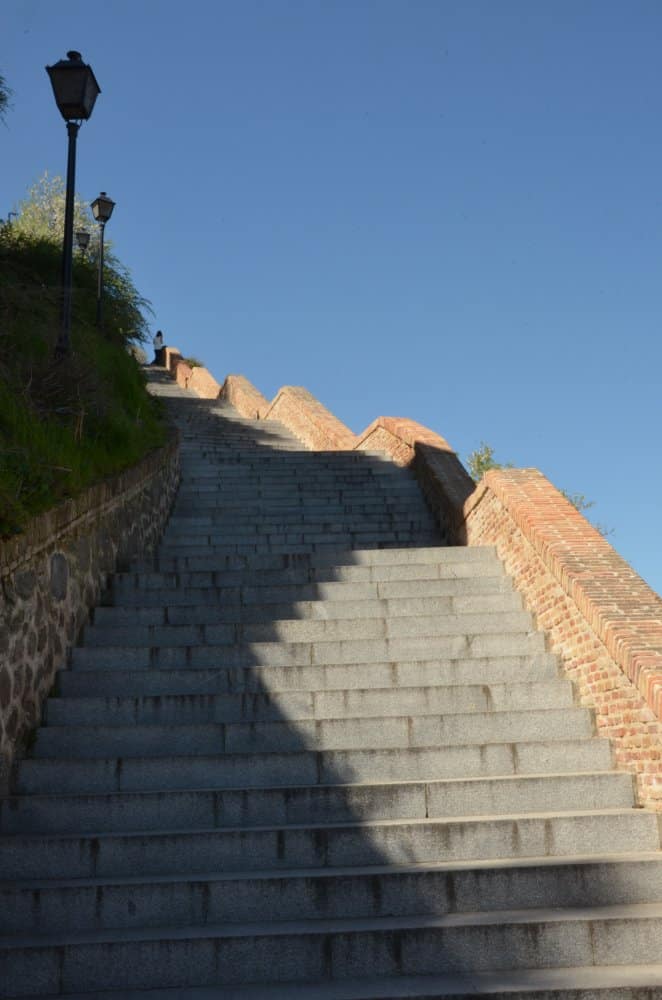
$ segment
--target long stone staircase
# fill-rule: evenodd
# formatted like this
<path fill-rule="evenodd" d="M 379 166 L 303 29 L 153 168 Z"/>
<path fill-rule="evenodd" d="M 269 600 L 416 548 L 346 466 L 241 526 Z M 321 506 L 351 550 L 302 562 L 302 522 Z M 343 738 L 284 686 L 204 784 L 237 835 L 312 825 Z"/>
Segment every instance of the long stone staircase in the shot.
<path fill-rule="evenodd" d="M 33 746 L 16 767 L 13 794 L 0 805 L 0 995 L 150 1000 L 510 997 L 646 1000 L 662 997 L 662 860 L 657 815 L 634 807 L 632 777 L 614 771 L 608 742 L 595 737 L 591 714 L 579 705 L 491 549 L 444 547 L 413 477 L 377 453 L 309 452 L 278 423 L 243 420 L 231 407 L 194 398 L 154 370 L 150 377 L 183 432 L 183 481 L 157 555 L 117 573 L 49 701 Z"/>

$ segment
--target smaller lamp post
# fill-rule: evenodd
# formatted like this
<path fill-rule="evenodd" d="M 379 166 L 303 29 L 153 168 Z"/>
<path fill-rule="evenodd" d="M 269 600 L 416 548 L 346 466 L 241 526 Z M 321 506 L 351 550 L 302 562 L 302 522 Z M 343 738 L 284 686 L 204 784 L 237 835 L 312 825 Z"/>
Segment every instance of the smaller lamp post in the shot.
<path fill-rule="evenodd" d="M 93 215 L 99 224 L 99 251 L 98 274 L 97 305 L 97 325 L 100 330 L 102 326 L 103 300 L 103 290 L 104 246 L 104 237 L 105 225 L 110 218 L 116 204 L 107 196 L 106 192 L 101 192 L 100 194 L 91 205 Z"/>
<path fill-rule="evenodd" d="M 57 106 L 66 123 L 68 136 L 68 150 L 62 268 L 62 302 L 61 327 L 56 347 L 56 356 L 61 357 L 68 354 L 70 347 L 74 201 L 76 150 L 76 142 L 81 121 L 89 119 L 100 90 L 91 67 L 83 62 L 80 53 L 72 50 L 67 53 L 67 58 L 47 68 Z"/>
<path fill-rule="evenodd" d="M 86 229 L 76 230 L 75 233 L 76 243 L 83 256 L 85 255 L 90 241 L 90 233 Z"/>

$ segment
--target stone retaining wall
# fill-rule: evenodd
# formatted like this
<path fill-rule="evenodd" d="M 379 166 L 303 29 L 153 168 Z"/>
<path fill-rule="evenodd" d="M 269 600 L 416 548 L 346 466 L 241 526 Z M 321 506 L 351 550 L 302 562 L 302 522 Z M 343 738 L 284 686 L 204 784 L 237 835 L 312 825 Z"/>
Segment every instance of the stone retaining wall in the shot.
<path fill-rule="evenodd" d="M 107 575 L 132 557 L 155 547 L 170 509 L 179 480 L 179 437 L 174 433 L 166 446 L 149 454 L 137 465 L 92 487 L 76 497 L 33 519 L 22 534 L 0 543 L 0 789 L 6 785 L 14 753 L 39 720 L 42 704 L 52 687 L 57 669 L 61 667 L 105 584 Z"/>

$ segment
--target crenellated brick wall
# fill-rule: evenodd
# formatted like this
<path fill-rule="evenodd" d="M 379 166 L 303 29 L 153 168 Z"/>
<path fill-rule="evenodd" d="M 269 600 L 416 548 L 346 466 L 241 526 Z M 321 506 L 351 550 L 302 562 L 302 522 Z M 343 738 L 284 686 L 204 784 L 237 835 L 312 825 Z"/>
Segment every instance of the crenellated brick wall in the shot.
<path fill-rule="evenodd" d="M 412 467 L 450 544 L 494 545 L 538 626 L 545 631 L 550 649 L 558 654 L 581 702 L 594 708 L 598 732 L 611 739 L 617 763 L 635 774 L 640 804 L 662 811 L 662 601 L 613 548 L 537 469 L 490 471 L 477 487 L 447 441 L 427 428 L 406 418 L 378 417 L 361 435 L 356 435 L 302 387 L 283 387 L 271 403 L 244 377 L 230 375 L 212 398 L 223 397 L 247 417 L 280 420 L 308 447 L 323 450 L 384 450 L 400 465 Z M 180 383 L 193 388 L 190 369 L 185 371 L 177 351 L 168 366 Z"/>
<path fill-rule="evenodd" d="M 554 650 L 559 654 L 583 704 L 594 707 L 599 733 L 612 739 L 617 762 L 635 773 L 640 801 L 662 811 L 662 601 L 587 520 L 568 501 L 537 469 L 489 471 L 464 506 L 464 535 L 467 545 L 492 544 Z"/>

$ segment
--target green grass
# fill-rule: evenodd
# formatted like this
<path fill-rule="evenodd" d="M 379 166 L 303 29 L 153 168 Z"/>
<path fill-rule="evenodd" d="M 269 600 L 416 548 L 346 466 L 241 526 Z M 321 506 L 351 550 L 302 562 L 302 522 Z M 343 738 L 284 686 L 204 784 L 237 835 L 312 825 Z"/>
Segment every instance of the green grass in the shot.
<path fill-rule="evenodd" d="M 0 233 L 0 537 L 21 532 L 30 518 L 92 484 L 125 468 L 165 441 L 166 432 L 160 404 L 146 392 L 143 371 L 127 349 L 132 338 L 144 328 L 144 319 L 138 312 L 143 303 L 121 282 L 109 284 L 103 336 L 95 326 L 95 275 L 94 266 L 79 259 L 75 262 L 72 353 L 64 363 L 54 363 L 54 351 L 59 325 L 59 248 L 48 242 L 15 237 L 7 226 Z"/>

